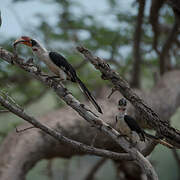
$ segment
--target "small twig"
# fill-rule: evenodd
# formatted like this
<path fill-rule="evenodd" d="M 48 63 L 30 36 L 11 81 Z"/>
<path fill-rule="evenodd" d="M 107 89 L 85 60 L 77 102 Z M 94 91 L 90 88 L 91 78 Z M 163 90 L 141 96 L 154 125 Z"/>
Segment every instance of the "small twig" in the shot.
<path fill-rule="evenodd" d="M 20 107 L 12 97 L 8 95 L 8 92 L 0 91 L 0 95 L 1 93 L 6 99 L 7 100 L 8 100 L 13 104 L 20 109 L 21 109 L 22 112 L 23 110 L 24 109 Z"/>
<path fill-rule="evenodd" d="M 109 94 L 107 98 L 110 99 L 110 98 L 115 91 L 116 93 L 117 89 L 114 87 L 113 87 L 110 94 Z"/>
<path fill-rule="evenodd" d="M 148 126 L 155 130 L 170 143 L 176 144 L 176 147 L 180 147 L 180 131 L 170 126 L 165 120 L 161 120 L 155 111 L 150 108 L 143 100 L 143 99 L 138 96 L 130 87 L 127 81 L 126 81 L 117 73 L 113 70 L 110 67 L 103 59 L 95 56 L 87 49 L 81 46 L 76 48 L 78 49 L 77 50 L 94 65 L 94 67 L 102 73 L 106 78 L 106 79 L 110 81 L 124 97 L 132 103 L 132 104 L 141 115 L 141 116 L 146 122 Z"/>
<path fill-rule="evenodd" d="M 82 107 L 80 102 L 76 99 L 66 90 L 61 82 L 57 82 L 53 80 L 47 81 L 37 69 L 33 64 L 32 67 L 19 63 L 25 61 L 19 57 L 18 59 L 14 59 L 16 65 L 28 72 L 42 82 L 53 89 L 60 98 L 62 99 L 78 113 L 82 117 L 92 125 L 93 125 L 98 129 L 100 128 L 102 132 L 110 137 L 120 146 L 131 156 L 131 158 L 135 160 L 146 174 L 149 180 L 158 180 L 158 177 L 154 169 L 148 160 L 135 148 L 129 148 L 129 143 L 125 138 L 121 137 L 119 139 L 119 132 L 114 129 L 107 124 L 102 119 L 98 118 L 88 111 Z M 32 124 L 36 127 L 41 129 L 48 134 L 59 140 L 61 142 L 73 148 L 76 148 L 76 150 L 88 153 L 96 152 L 93 150 L 98 148 L 93 148 L 89 146 L 88 147 L 81 143 L 72 140 L 65 137 L 60 133 L 55 131 L 39 122 L 18 109 L 13 109 L 12 105 L 8 103 L 0 96 L 0 103 L 8 109 L 14 113 Z M 96 58 L 94 65 L 101 68 L 103 72 L 109 80 L 109 73 L 112 73 L 112 78 L 116 81 L 119 76 L 116 72 L 111 70 L 109 65 L 99 58 Z M 12 57 L 11 53 L 1 48 L 0 51 L 0 57 L 5 60 L 10 60 L 6 57 Z M 89 51 L 84 49 L 82 50 L 87 52 Z"/>
<path fill-rule="evenodd" d="M 17 126 L 16 129 L 16 133 L 21 133 L 27 130 L 34 128 L 37 128 L 33 126 L 31 126 L 23 129 L 18 130 Z"/>
<path fill-rule="evenodd" d="M 31 124 L 35 127 L 40 129 L 44 132 L 50 135 L 61 142 L 62 143 L 70 147 L 75 150 L 90 154 L 95 154 L 93 155 L 101 156 L 117 160 L 133 160 L 133 158 L 128 155 L 130 154 L 126 153 L 118 153 L 110 151 L 92 147 L 76 141 L 68 138 L 64 136 L 58 131 L 58 132 L 43 124 L 38 121 L 33 117 L 28 115 L 23 111 L 17 107 L 11 104 L 0 95 L 0 104 L 6 108 L 10 111 L 23 119 Z"/>

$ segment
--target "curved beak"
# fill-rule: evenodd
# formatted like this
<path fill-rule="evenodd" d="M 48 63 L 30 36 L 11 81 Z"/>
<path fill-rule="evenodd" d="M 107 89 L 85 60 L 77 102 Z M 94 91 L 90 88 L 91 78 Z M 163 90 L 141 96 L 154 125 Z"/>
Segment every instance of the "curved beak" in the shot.
<path fill-rule="evenodd" d="M 31 39 L 30 38 L 26 38 L 22 37 L 16 40 L 15 41 L 13 44 L 14 48 L 17 44 L 24 44 L 28 46 L 32 47 Z"/>

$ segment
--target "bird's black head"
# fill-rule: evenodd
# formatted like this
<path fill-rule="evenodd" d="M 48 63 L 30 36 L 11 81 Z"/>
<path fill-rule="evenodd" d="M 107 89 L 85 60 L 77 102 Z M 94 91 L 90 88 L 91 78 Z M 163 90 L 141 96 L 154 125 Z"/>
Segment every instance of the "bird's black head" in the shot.
<path fill-rule="evenodd" d="M 121 98 L 118 103 L 118 106 L 126 106 L 127 104 L 127 102 L 125 98 Z"/>

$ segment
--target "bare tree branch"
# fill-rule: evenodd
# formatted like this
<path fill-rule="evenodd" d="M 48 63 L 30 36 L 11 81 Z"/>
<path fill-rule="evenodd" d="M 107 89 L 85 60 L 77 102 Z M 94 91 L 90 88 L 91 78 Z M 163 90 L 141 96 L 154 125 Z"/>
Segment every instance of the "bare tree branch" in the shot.
<path fill-rule="evenodd" d="M 123 153 L 121 154 L 113 152 L 106 150 L 95 148 L 76 141 L 71 140 L 64 136 L 60 133 L 41 123 L 33 117 L 26 114 L 25 111 L 18 107 L 14 105 L 13 105 L 0 95 L 0 104 L 6 108 L 10 111 L 31 124 L 35 127 L 40 129 L 43 131 L 66 145 L 70 146 L 70 147 L 75 149 L 78 151 L 82 151 L 86 153 L 92 154 L 100 156 L 103 156 L 114 159 L 133 160 L 132 159 L 127 153 Z"/>
<path fill-rule="evenodd" d="M 82 104 L 74 98 L 68 90 L 60 83 L 54 80 L 46 78 L 44 76 L 38 68 L 32 64 L 33 65 L 23 63 L 23 59 L 16 57 L 15 57 L 9 52 L 1 48 L 0 51 L 0 58 L 1 58 L 10 62 L 13 60 L 18 66 L 28 72 L 42 82 L 53 89 L 59 97 L 63 99 L 66 103 L 66 104 L 70 106 L 76 111 L 87 121 L 96 128 L 101 130 L 104 133 L 110 137 L 120 146 L 127 152 L 128 152 L 131 158 L 142 168 L 143 172 L 147 175 L 148 179 L 152 180 L 156 180 L 158 179 L 157 175 L 152 166 L 146 158 L 144 158 L 142 154 L 135 148 L 130 148 L 129 144 L 125 138 L 121 137 L 119 133 L 100 119 L 100 118 L 97 117 L 92 113 Z M 51 130 L 50 132 L 45 125 L 43 128 L 44 131 L 47 130 L 49 134 L 53 135 Z M 65 137 L 61 136 L 59 137 L 59 133 L 55 136 L 65 140 Z M 7 105 L 4 101 L 2 105 Z M 106 67 L 104 70 L 106 71 Z M 34 122 L 34 120 L 30 123 Z M 38 126 L 40 128 L 39 123 Z M 23 114 L 18 114 L 21 115 Z M 37 123 L 36 126 L 37 128 Z"/>
<path fill-rule="evenodd" d="M 125 98 L 129 100 L 139 113 L 140 113 L 144 120 L 144 122 L 148 124 L 151 128 L 155 129 L 160 136 L 165 138 L 170 142 L 176 144 L 177 147 L 180 147 L 180 131 L 174 128 L 169 126 L 168 120 L 162 121 L 158 116 L 141 98 L 137 96 L 137 94 L 133 92 L 128 83 L 123 79 L 114 71 L 110 68 L 110 67 L 105 61 L 98 57 L 94 57 L 88 50 L 83 47 L 77 47 L 77 50 L 81 53 L 94 65 L 96 69 L 100 70 L 103 79 L 110 80 L 114 86 Z"/>
<path fill-rule="evenodd" d="M 0 113 L 6 113 L 10 111 L 7 110 L 0 110 Z"/>

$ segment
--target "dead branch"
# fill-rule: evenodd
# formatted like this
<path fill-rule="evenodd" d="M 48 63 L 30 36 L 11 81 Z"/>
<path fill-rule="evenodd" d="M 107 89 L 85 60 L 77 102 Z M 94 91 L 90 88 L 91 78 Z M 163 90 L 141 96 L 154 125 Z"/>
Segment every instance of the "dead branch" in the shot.
<path fill-rule="evenodd" d="M 120 146 L 127 152 L 128 152 L 131 158 L 142 168 L 143 172 L 147 175 L 148 179 L 156 180 L 158 178 L 153 168 L 147 159 L 143 157 L 143 155 L 135 148 L 129 148 L 129 144 L 124 137 L 119 137 L 120 134 L 115 130 L 93 114 L 89 111 L 86 110 L 89 109 L 84 107 L 86 106 L 82 104 L 72 96 L 70 92 L 60 83 L 54 80 L 45 77 L 42 73 L 39 68 L 38 68 L 32 64 L 25 64 L 23 59 L 18 57 L 14 57 L 11 53 L 1 48 L 0 51 L 0 57 L 5 60 L 9 59 L 8 60 L 10 63 L 13 59 L 13 62 L 18 66 L 28 72 L 42 82 L 53 89 L 59 97 L 65 101 L 67 105 L 71 106 L 76 112 L 87 121 L 96 128 L 101 130 L 104 133 L 110 137 Z M 53 135 L 53 130 L 49 131 L 48 127 L 44 126 L 42 130 L 47 131 L 47 133 Z M 62 135 L 59 138 L 59 134 L 56 134 L 56 138 L 64 139 Z M 7 103 L 2 101 L 1 103 L 8 108 Z M 39 124 L 32 124 L 35 126 L 40 128 Z M 17 113 L 17 112 L 11 109 L 12 112 Z M 34 123 L 34 118 L 32 122 L 30 123 Z M 21 114 L 17 114 L 19 115 L 22 116 L 22 112 Z M 26 120 L 30 118 L 28 116 Z M 3 100 L 2 97 L 1 100 Z"/>
<path fill-rule="evenodd" d="M 33 117 L 26 114 L 25 111 L 18 107 L 14 105 L 13 105 L 0 95 L 0 104 L 7 109 L 18 116 L 31 124 L 35 127 L 40 129 L 51 136 L 58 140 L 62 143 L 69 146 L 75 150 L 85 152 L 89 154 L 93 154 L 97 155 L 104 156 L 104 155 L 113 159 L 117 159 L 121 158 L 125 160 L 132 160 L 132 158 L 126 153 L 124 153 L 119 156 L 119 154 L 118 153 L 110 152 L 106 150 L 102 150 L 92 147 L 86 145 L 82 143 L 77 142 L 67 138 L 60 133 L 41 123 Z"/>
<path fill-rule="evenodd" d="M 84 55 L 84 57 L 88 59 L 95 67 L 97 69 L 102 73 L 102 78 L 111 81 L 114 86 L 125 98 L 129 100 L 139 113 L 145 122 L 152 128 L 157 131 L 157 132 L 160 136 L 165 138 L 168 142 L 176 144 L 179 148 L 180 146 L 180 131 L 172 127 L 170 127 L 168 121 L 164 121 L 160 119 L 158 115 L 145 103 L 143 99 L 142 99 L 132 90 L 127 82 L 119 76 L 119 74 L 112 70 L 108 64 L 102 59 L 98 57 L 93 56 L 88 50 L 83 47 L 77 47 L 77 50 Z"/>
<path fill-rule="evenodd" d="M 61 146 L 65 146 L 66 147 L 64 151 L 64 152 L 68 153 L 67 148 L 68 146 L 71 150 L 69 151 L 75 152 L 90 154 L 116 159 L 132 160 L 132 158 L 126 153 L 117 153 L 106 150 L 101 149 L 92 147 L 79 142 L 75 141 L 64 136 L 62 134 L 55 130 L 41 123 L 31 116 L 28 115 L 18 107 L 9 103 L 8 101 L 1 96 L 0 97 L 0 104 L 6 108 L 13 113 L 34 125 L 34 127 L 41 129 L 41 130 L 47 134 L 48 134 L 53 137 L 61 143 Z M 18 158 L 17 156 L 15 159 L 11 156 L 13 163 L 14 167 L 10 166 L 7 168 L 3 166 L 3 162 L 1 162 L 0 167 L 0 178 L 4 180 L 11 180 L 11 179 L 15 180 L 24 179 L 26 173 L 34 164 L 44 153 L 37 147 L 39 152 L 41 153 L 37 153 L 37 156 L 33 155 L 30 160 L 31 162 L 27 163 L 28 154 L 26 153 L 30 153 L 29 155 L 31 156 L 32 151 L 28 152 L 28 151 L 21 153 L 21 157 L 25 156 L 22 160 L 20 164 L 17 162 Z M 52 143 L 48 144 L 48 140 L 46 146 L 50 145 L 49 149 L 50 147 L 52 150 Z M 18 169 L 16 166 L 17 166 L 18 163 Z M 8 159 L 10 158 L 8 155 Z M 12 171 L 15 170 L 15 172 Z M 41 146 L 40 144 L 39 147 Z M 14 150 L 13 151 L 15 154 Z"/>

